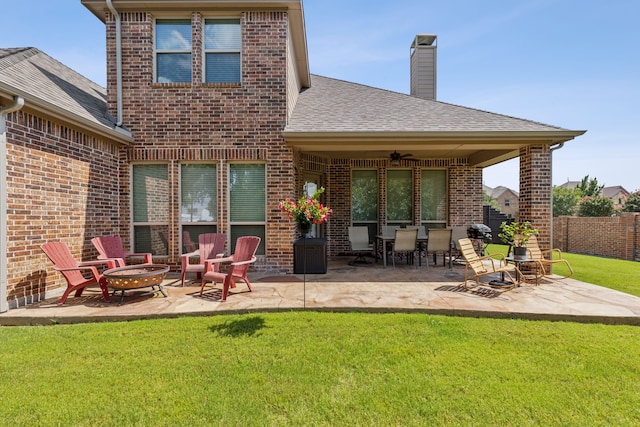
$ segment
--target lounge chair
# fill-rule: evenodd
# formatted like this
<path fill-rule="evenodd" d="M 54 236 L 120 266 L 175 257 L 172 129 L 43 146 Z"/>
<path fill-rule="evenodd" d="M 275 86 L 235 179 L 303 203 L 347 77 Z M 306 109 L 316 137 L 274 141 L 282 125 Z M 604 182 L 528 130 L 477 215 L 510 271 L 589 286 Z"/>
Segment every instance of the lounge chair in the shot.
<path fill-rule="evenodd" d="M 474 248 L 473 242 L 468 238 L 458 239 L 460 250 L 466 262 L 465 269 L 465 274 L 463 286 L 468 290 L 467 281 L 474 278 L 477 286 L 483 285 L 495 288 L 507 289 L 511 289 L 517 285 L 518 281 L 510 273 L 515 272 L 516 278 L 523 277 L 518 268 L 512 265 L 508 265 L 503 254 L 499 254 L 487 255 L 482 257 L 477 254 Z M 500 273 L 501 277 L 507 280 L 500 280 L 487 283 L 482 283 L 479 281 L 480 277 Z"/>
<path fill-rule="evenodd" d="M 561 276 L 561 278 L 567 278 L 573 276 L 573 271 L 571 266 L 567 260 L 562 258 L 562 252 L 558 249 L 554 249 L 543 251 L 540 249 L 536 235 L 531 235 L 526 245 L 527 253 L 527 257 L 534 260 L 538 265 L 538 269 L 544 277 L 551 275 L 551 268 L 557 264 L 564 264 L 569 271 L 569 275 Z M 554 252 L 557 255 L 557 259 L 553 259 Z"/>
<path fill-rule="evenodd" d="M 200 295 L 202 295 L 206 283 L 211 282 L 214 287 L 217 281 L 221 281 L 223 284 L 222 296 L 221 301 L 226 301 L 227 296 L 230 288 L 236 288 L 236 280 L 241 279 L 246 285 L 251 293 L 251 285 L 247 275 L 250 264 L 256 261 L 255 253 L 261 241 L 260 237 L 252 236 L 241 236 L 236 241 L 235 250 L 234 254 L 228 257 L 209 259 L 205 261 L 205 270 L 202 276 Z M 228 263 L 226 273 L 218 271 L 213 265 L 222 263 Z"/>
<path fill-rule="evenodd" d="M 182 287 L 184 287 L 185 275 L 189 272 L 195 272 L 197 278 L 201 278 L 202 273 L 205 271 L 205 263 L 207 259 L 219 258 L 224 255 L 224 247 L 226 240 L 226 234 L 218 233 L 205 233 L 198 236 L 199 244 L 198 249 L 192 252 L 181 255 L 181 281 Z M 198 256 L 198 263 L 191 263 L 190 260 Z M 217 271 L 218 264 L 213 264 L 214 271 Z"/>
<path fill-rule="evenodd" d="M 91 241 L 99 254 L 97 258 L 99 260 L 113 260 L 115 263 L 115 267 L 123 267 L 129 265 L 128 260 L 132 258 L 142 258 L 143 260 L 142 264 L 153 264 L 152 255 L 151 253 L 131 253 L 124 250 L 120 236 L 100 236 L 92 239 Z"/>
<path fill-rule="evenodd" d="M 41 248 L 54 265 L 54 269 L 62 274 L 67 283 L 67 287 L 59 301 L 60 306 L 65 303 L 69 294 L 75 290 L 75 297 L 80 297 L 87 286 L 98 284 L 101 290 L 105 302 L 110 300 L 107 284 L 103 276 L 98 272 L 97 265 L 107 265 L 107 268 L 114 268 L 115 264 L 113 260 L 88 261 L 80 262 L 75 259 L 72 254 L 66 243 L 62 242 L 49 242 L 41 245 Z M 88 277 L 83 276 L 83 272 L 86 272 Z"/>

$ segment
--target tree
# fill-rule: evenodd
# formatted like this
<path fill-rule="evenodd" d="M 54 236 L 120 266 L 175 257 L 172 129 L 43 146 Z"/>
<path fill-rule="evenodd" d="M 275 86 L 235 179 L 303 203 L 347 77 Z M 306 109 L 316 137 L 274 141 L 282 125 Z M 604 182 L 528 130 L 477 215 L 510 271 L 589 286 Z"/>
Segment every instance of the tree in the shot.
<path fill-rule="evenodd" d="M 483 192 L 483 206 L 490 206 L 497 210 L 500 210 L 497 200 L 484 191 Z"/>
<path fill-rule="evenodd" d="M 605 185 L 599 186 L 598 184 L 597 177 L 590 180 L 588 175 L 582 179 L 581 183 L 577 187 L 581 192 L 583 196 L 587 196 L 592 197 L 600 196 Z"/>
<path fill-rule="evenodd" d="M 581 193 L 579 189 L 571 189 L 563 187 L 554 186 L 552 195 L 553 199 L 553 217 L 567 215 L 571 216 L 575 215 L 577 207 L 581 199 Z"/>
<path fill-rule="evenodd" d="M 578 212 L 578 216 L 583 217 L 607 217 L 613 215 L 614 211 L 613 200 L 599 196 L 591 197 L 585 196 L 579 206 Z"/>
<path fill-rule="evenodd" d="M 622 209 L 623 212 L 640 212 L 640 190 L 637 190 L 628 197 L 623 206 Z"/>

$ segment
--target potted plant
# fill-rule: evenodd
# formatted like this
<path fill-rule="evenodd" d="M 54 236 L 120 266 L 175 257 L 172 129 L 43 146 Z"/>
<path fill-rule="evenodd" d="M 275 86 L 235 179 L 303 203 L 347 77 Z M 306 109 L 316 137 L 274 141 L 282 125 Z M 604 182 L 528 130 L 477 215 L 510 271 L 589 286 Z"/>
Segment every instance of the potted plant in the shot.
<path fill-rule="evenodd" d="M 306 195 L 300 198 L 297 202 L 287 198 L 279 204 L 280 210 L 289 214 L 289 218 L 295 221 L 299 229 L 300 233 L 304 236 L 310 232 L 312 224 L 320 224 L 328 220 L 328 216 L 334 212 L 331 209 L 320 202 L 318 198 L 325 191 L 322 186 L 311 196 Z"/>
<path fill-rule="evenodd" d="M 508 222 L 501 222 L 500 228 L 502 232 L 498 235 L 501 239 L 503 243 L 511 245 L 513 248 L 514 258 L 526 258 L 526 246 L 531 236 L 539 233 L 538 229 L 534 228 L 531 223 L 527 221 L 523 222 L 516 222 L 518 221 Z"/>

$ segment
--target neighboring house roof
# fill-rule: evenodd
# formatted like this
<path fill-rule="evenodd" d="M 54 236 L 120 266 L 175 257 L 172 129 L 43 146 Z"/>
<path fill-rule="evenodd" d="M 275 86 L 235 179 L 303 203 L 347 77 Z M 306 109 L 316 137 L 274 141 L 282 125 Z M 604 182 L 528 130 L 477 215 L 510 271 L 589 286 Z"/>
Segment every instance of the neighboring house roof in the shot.
<path fill-rule="evenodd" d="M 620 195 L 621 194 L 625 196 L 629 196 L 630 193 L 624 188 L 621 186 L 612 186 L 610 187 L 604 187 L 602 191 L 603 196 L 607 198 L 612 198 Z"/>
<path fill-rule="evenodd" d="M 486 166 L 519 156 L 519 148 L 543 140 L 547 145 L 564 142 L 584 133 L 531 121 L 437 101 L 429 100 L 409 95 L 316 75 L 311 75 L 311 87 L 302 91 L 289 122 L 284 131 L 284 135 L 289 144 L 306 151 L 331 152 L 338 156 L 340 151 L 345 156 L 376 158 L 375 144 L 385 145 L 387 151 L 391 141 L 398 150 L 411 150 L 415 156 L 470 157 L 477 156 L 476 165 Z M 480 150 L 488 150 L 484 155 L 480 154 Z"/>
<path fill-rule="evenodd" d="M 31 108 L 46 115 L 65 120 L 83 128 L 102 134 L 123 143 L 131 141 L 131 137 L 115 129 L 115 120 L 107 112 L 106 93 L 105 89 L 36 48 L 0 48 L 0 94 L 9 97 L 20 96 L 25 99 L 25 108 Z"/>
<path fill-rule="evenodd" d="M 623 187 L 618 185 L 619 186 L 613 186 L 603 187 L 602 192 L 602 196 L 606 198 L 613 198 L 621 193 L 627 196 L 631 194 Z M 571 189 L 575 189 L 580 185 L 581 181 L 568 181 L 558 186 L 558 187 Z"/>
<path fill-rule="evenodd" d="M 513 194 L 517 199 L 519 193 L 509 188 L 502 186 L 500 186 L 493 188 L 484 185 L 483 188 L 485 192 L 486 193 L 491 197 L 495 199 L 497 199 L 503 195 L 505 193 L 509 193 Z"/>

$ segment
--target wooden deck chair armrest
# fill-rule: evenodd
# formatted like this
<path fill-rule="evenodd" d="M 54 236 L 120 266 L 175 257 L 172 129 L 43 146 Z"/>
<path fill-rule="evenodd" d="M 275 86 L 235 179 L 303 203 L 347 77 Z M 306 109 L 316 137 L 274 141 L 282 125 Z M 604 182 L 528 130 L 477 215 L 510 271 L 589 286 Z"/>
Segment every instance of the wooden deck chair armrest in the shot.
<path fill-rule="evenodd" d="M 187 253 L 181 254 L 181 257 L 184 258 L 189 258 L 199 256 L 199 252 L 200 251 L 196 250 L 195 251 Z"/>
<path fill-rule="evenodd" d="M 228 262 L 232 262 L 233 258 L 231 256 L 227 257 L 223 257 L 210 259 L 205 260 L 205 264 L 207 269 L 212 268 L 210 267 L 214 264 L 218 264 Z"/>
<path fill-rule="evenodd" d="M 197 250 L 192 252 L 183 254 L 181 256 L 181 265 L 184 270 L 188 264 L 189 266 L 189 259 L 195 257 L 199 257 L 199 250 L 198 252 Z"/>
<path fill-rule="evenodd" d="M 91 271 L 92 275 L 98 280 L 100 279 L 100 275 L 96 267 L 92 265 L 87 265 L 85 266 L 79 265 L 75 267 L 65 267 L 63 268 L 55 266 L 54 265 L 54 269 L 61 272 L 66 271 L 83 271 L 81 270 Z"/>
<path fill-rule="evenodd" d="M 235 262 L 231 263 L 231 266 L 238 266 L 252 263 L 256 261 L 257 259 L 255 256 L 251 258 L 253 259 L 243 261 Z"/>
<path fill-rule="evenodd" d="M 107 269 L 110 269 L 117 268 L 119 265 L 117 260 L 106 258 L 106 259 L 99 260 L 101 259 L 96 260 L 86 261 L 81 262 L 77 265 L 82 266 L 89 266 L 106 265 Z"/>
<path fill-rule="evenodd" d="M 553 254 L 556 253 L 557 253 L 558 257 L 557 259 L 563 259 L 562 256 L 562 251 L 559 249 L 555 248 L 553 249 L 542 251 L 543 256 L 551 260 L 553 259 Z"/>
<path fill-rule="evenodd" d="M 143 257 L 145 261 L 145 263 L 151 263 L 153 262 L 151 253 L 125 253 L 125 257 Z"/>

